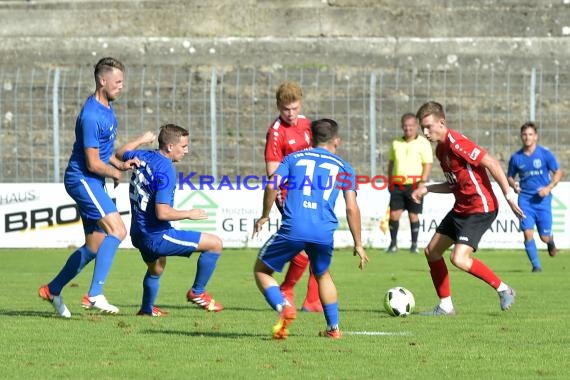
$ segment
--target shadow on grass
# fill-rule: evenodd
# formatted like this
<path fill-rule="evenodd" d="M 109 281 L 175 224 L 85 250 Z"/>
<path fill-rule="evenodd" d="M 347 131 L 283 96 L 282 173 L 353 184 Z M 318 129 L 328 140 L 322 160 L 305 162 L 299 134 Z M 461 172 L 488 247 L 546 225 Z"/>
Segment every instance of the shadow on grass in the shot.
<path fill-rule="evenodd" d="M 184 305 L 177 304 L 173 305 L 169 304 L 158 303 L 154 306 L 156 306 L 167 311 L 174 310 L 190 310 L 205 311 L 200 307 L 191 303 Z M 225 306 L 222 312 L 231 311 L 236 311 L 259 312 L 266 312 L 272 310 L 268 307 L 264 308 L 236 307 L 223 305 Z M 132 307 L 137 308 L 141 306 L 139 304 L 135 305 L 131 304 L 129 305 L 117 305 L 126 308 Z"/>
<path fill-rule="evenodd" d="M 38 317 L 51 318 L 56 316 L 53 311 L 45 311 L 23 310 L 8 310 L 0 309 L 0 316 L 17 317 Z"/>
<path fill-rule="evenodd" d="M 531 270 L 529 269 L 501 269 L 500 272 L 503 273 L 526 273 L 524 274 L 531 272 Z"/>
<path fill-rule="evenodd" d="M 225 338 L 228 339 L 237 339 L 246 337 L 265 338 L 268 340 L 272 340 L 271 336 L 267 334 L 242 332 L 240 333 L 218 332 L 212 331 L 196 331 L 174 330 L 152 330 L 148 329 L 146 330 L 142 330 L 141 333 L 155 335 L 173 335 L 177 336 L 200 337 Z"/>

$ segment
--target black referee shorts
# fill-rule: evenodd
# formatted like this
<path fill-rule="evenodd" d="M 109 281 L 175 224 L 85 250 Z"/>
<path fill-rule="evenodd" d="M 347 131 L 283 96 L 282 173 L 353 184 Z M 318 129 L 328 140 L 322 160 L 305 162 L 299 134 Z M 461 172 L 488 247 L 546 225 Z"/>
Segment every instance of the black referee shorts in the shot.
<path fill-rule="evenodd" d="M 399 185 L 395 185 L 393 190 L 390 190 L 390 203 L 389 205 L 391 210 L 406 210 L 410 213 L 421 214 L 423 209 L 423 199 L 421 203 L 417 203 L 412 199 L 411 195 L 414 189 L 414 185 L 410 184 L 411 185 L 403 185 L 405 189 L 401 189 Z"/>

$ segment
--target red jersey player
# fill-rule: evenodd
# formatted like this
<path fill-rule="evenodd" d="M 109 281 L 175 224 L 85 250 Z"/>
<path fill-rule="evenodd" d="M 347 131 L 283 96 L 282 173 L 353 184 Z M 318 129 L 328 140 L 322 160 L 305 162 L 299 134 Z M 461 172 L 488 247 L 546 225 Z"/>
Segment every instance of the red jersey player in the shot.
<path fill-rule="evenodd" d="M 501 310 L 508 310 L 515 301 L 515 290 L 505 283 L 488 267 L 481 261 L 472 257 L 482 236 L 491 225 L 498 213 L 498 202 L 493 192 L 487 170 L 496 181 L 504 194 L 511 209 L 519 218 L 523 218 L 524 214 L 517 204 L 515 194 L 508 184 L 507 178 L 498 161 L 485 150 L 458 132 L 448 128 L 442 105 L 435 102 L 429 102 L 422 105 L 416 114 L 426 138 L 432 142 L 437 142 L 436 153 L 447 182 L 430 185 L 420 185 L 411 195 L 416 201 L 420 201 L 428 192 L 443 193 L 454 193 L 455 203 L 452 210 L 442 220 L 425 251 L 433 283 L 440 300 L 439 304 L 431 311 L 422 314 L 435 316 L 456 314 L 452 302 L 448 271 L 443 256 L 444 252 L 455 243 L 450 259 L 453 265 L 487 283 L 498 292 Z"/>
<path fill-rule="evenodd" d="M 293 82 L 283 82 L 276 91 L 276 104 L 280 114 L 269 127 L 267 133 L 265 151 L 266 170 L 268 178 L 273 174 L 285 156 L 291 153 L 311 147 L 312 138 L 309 119 L 300 114 L 302 103 L 302 91 L 299 85 Z M 304 252 L 300 252 L 290 263 L 287 273 L 280 289 L 289 302 L 294 306 L 294 295 L 293 288 L 303 274 L 310 261 Z M 307 293 L 302 309 L 311 312 L 319 312 L 323 310 L 319 298 L 318 285 L 311 271 L 308 286 Z M 282 212 L 286 194 L 286 188 L 281 188 L 277 195 L 276 204 L 278 209 Z"/>

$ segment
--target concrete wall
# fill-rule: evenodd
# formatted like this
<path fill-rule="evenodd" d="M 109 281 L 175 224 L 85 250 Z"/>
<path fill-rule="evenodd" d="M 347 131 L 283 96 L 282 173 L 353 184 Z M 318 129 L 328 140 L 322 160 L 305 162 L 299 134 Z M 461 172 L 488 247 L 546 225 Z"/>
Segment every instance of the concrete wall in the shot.
<path fill-rule="evenodd" d="M 153 1 L 119 0 L 95 1 L 45 1 L 0 1 L 0 63 L 16 62 L 39 65 L 54 64 L 64 65 L 93 60 L 93 56 L 121 55 L 126 63 L 185 65 L 325 65 L 365 67 L 428 66 L 432 68 L 458 66 L 487 66 L 499 70 L 506 67 L 528 66 L 529 61 L 542 66 L 565 65 L 570 63 L 570 1 L 521 0 L 491 1 L 450 0 L 446 1 L 394 0 L 304 0 L 282 1 L 275 0 Z"/>

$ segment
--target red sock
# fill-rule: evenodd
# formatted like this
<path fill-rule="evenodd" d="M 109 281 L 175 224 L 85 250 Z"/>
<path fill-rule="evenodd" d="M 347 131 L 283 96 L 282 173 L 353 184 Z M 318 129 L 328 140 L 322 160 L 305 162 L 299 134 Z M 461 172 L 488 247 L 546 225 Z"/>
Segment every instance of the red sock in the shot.
<path fill-rule="evenodd" d="M 310 273 L 308 282 L 306 300 L 305 298 L 305 303 L 309 303 L 320 302 L 319 291 L 318 284 L 314 275 L 311 269 L 310 268 Z"/>
<path fill-rule="evenodd" d="M 439 298 L 449 297 L 451 294 L 449 276 L 448 270 L 445 262 L 442 256 L 439 260 L 432 262 L 428 262 L 433 283 Z"/>
<path fill-rule="evenodd" d="M 496 289 L 498 288 L 501 282 L 500 278 L 488 267 L 482 262 L 474 258 L 472 265 L 468 273 L 484 281 L 491 286 Z"/>
<path fill-rule="evenodd" d="M 307 255 L 299 253 L 291 261 L 289 267 L 284 280 L 280 287 L 282 291 L 291 290 L 302 276 L 306 268 L 309 263 L 309 259 Z"/>

